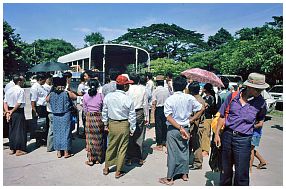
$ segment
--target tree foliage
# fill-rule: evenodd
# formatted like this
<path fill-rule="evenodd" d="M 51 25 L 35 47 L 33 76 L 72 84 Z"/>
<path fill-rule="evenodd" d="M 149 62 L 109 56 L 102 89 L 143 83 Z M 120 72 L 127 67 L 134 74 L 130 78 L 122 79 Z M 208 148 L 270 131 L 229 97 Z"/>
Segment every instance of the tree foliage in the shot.
<path fill-rule="evenodd" d="M 215 52 L 219 57 L 219 63 L 213 66 L 225 74 L 237 74 L 242 75 L 245 79 L 249 73 L 254 72 L 258 72 L 266 75 L 269 82 L 271 83 L 275 83 L 275 80 L 282 80 L 283 76 L 283 42 L 282 27 L 283 23 L 279 22 L 273 22 L 272 25 L 267 24 L 261 27 L 249 28 L 244 28 L 240 30 L 236 33 L 237 37 L 235 41 L 231 42 L 224 46 L 220 49 Z M 277 23 L 279 25 L 274 25 L 273 23 Z"/>
<path fill-rule="evenodd" d="M 188 63 L 184 62 L 177 62 L 172 59 L 164 58 L 159 58 L 155 60 L 153 60 L 149 63 L 151 64 L 150 67 L 152 73 L 153 71 L 154 75 L 164 75 L 169 71 L 175 75 L 179 76 L 181 72 L 185 70 L 190 68 L 190 66 Z"/>
<path fill-rule="evenodd" d="M 76 50 L 74 46 L 72 44 L 65 41 L 61 39 L 41 39 L 34 41 L 31 45 L 30 44 L 26 50 L 30 52 L 31 57 L 33 57 L 32 63 L 35 64 L 35 63 L 39 63 L 51 61 L 57 61 L 57 59 L 61 56 L 68 54 L 75 51 Z"/>
<path fill-rule="evenodd" d="M 232 36 L 228 31 L 223 28 L 222 28 L 213 36 L 209 36 L 207 43 L 210 47 L 212 49 L 216 49 L 230 41 L 234 39 L 233 38 Z"/>
<path fill-rule="evenodd" d="M 16 34 L 14 29 L 4 20 L 3 27 L 3 65 L 5 74 L 9 74 L 22 72 L 26 72 L 31 65 L 38 63 L 50 61 L 57 61 L 58 57 L 59 57 L 72 52 L 76 50 L 72 44 L 65 41 L 61 39 L 50 39 L 44 40 L 40 39 L 35 41 L 31 44 L 29 44 L 21 40 L 20 34 Z"/>
<path fill-rule="evenodd" d="M 86 44 L 83 46 L 86 47 L 91 46 L 96 44 L 100 44 L 104 43 L 104 38 L 101 33 L 97 32 L 93 32 L 90 34 L 85 36 L 84 40 Z"/>
<path fill-rule="evenodd" d="M 21 40 L 21 38 L 19 34 L 15 33 L 15 29 L 12 28 L 8 23 L 9 22 L 4 21 L 3 24 L 3 67 L 4 71 L 6 74 L 10 74 L 18 72 L 26 72 L 29 67 L 30 66 L 25 63 L 24 55 L 25 57 L 25 53 L 23 52 L 23 48 L 25 45 Z"/>
<path fill-rule="evenodd" d="M 153 24 L 147 28 L 146 26 L 139 28 L 132 29 L 128 29 L 128 32 L 122 36 L 112 41 L 118 43 L 126 42 L 132 45 L 141 47 L 147 50 L 150 54 L 152 60 L 166 57 L 171 58 L 177 60 L 183 60 L 187 57 L 193 54 L 204 51 L 207 47 L 207 44 L 203 40 L 203 34 L 197 33 L 194 31 L 187 30 L 180 27 L 174 24 L 170 25 L 166 24 Z"/>

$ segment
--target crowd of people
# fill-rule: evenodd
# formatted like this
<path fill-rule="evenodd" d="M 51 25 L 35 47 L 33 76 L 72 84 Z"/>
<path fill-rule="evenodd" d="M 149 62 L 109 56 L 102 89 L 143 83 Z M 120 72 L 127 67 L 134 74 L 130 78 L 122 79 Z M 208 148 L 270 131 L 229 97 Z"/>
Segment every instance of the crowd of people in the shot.
<path fill-rule="evenodd" d="M 135 163 L 143 165 L 145 161 L 143 155 L 143 146 L 146 130 L 154 120 L 156 145 L 153 149 L 163 153 L 163 149 L 166 148 L 168 170 L 166 176 L 159 179 L 160 184 L 173 185 L 176 176 L 188 181 L 188 171 L 202 169 L 203 157 L 209 156 L 211 152 L 211 143 L 215 143 L 217 147 L 221 149 L 220 185 L 249 185 L 249 174 L 252 170 L 253 158 L 257 157 L 260 162 L 257 168 L 264 168 L 267 163 L 255 148 L 259 143 L 261 136 L 263 123 L 266 113 L 266 103 L 260 93 L 269 86 L 265 81 L 265 76 L 257 73 L 252 73 L 235 94 L 228 90 L 228 81 L 223 81 L 224 86 L 216 94 L 212 84 L 206 83 L 201 90 L 200 82 L 190 80 L 183 76 L 173 77 L 172 73 L 153 77 L 151 73 L 143 74 L 132 73 L 128 76 L 115 69 L 111 69 L 104 85 L 99 81 L 98 76 L 91 71 L 84 71 L 80 77 L 80 83 L 76 92 L 71 89 L 71 80 L 72 74 L 68 72 L 51 75 L 41 73 L 37 74 L 36 81 L 30 88 L 30 98 L 32 110 L 32 121 L 30 126 L 31 138 L 35 138 L 37 147 L 45 145 L 48 152 L 56 151 L 57 158 L 71 158 L 72 154 L 72 132 L 75 128 L 75 120 L 79 119 L 78 123 L 83 127 L 82 137 L 86 139 L 85 149 L 87 153 L 86 165 L 91 166 L 104 163 L 103 175 L 109 175 L 111 166 L 116 166 L 115 179 L 124 176 L 123 166 Z M 4 113 L 9 126 L 9 136 L 10 154 L 18 156 L 26 154 L 27 133 L 24 110 L 26 100 L 23 84 L 25 80 L 24 76 L 14 75 L 12 81 L 4 88 Z M 221 113 L 215 129 L 211 128 L 212 121 L 217 112 Z M 194 159 L 190 165 L 190 153 L 194 153 Z M 233 180 L 233 164 L 236 168 Z"/>

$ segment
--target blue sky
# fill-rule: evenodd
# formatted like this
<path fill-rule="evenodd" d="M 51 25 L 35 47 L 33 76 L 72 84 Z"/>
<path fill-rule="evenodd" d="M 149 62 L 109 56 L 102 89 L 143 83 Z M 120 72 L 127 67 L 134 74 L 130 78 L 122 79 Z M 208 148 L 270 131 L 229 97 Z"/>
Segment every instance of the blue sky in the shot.
<path fill-rule="evenodd" d="M 272 4 L 268 3 L 243 4 L 207 3 L 201 4 L 181 3 L 149 4 L 127 3 L 87 4 L 71 3 L 59 4 L 55 3 L 51 4 L 19 3 L 3 3 L 3 17 L 20 35 L 23 41 L 30 43 L 38 39 L 49 39 L 53 38 L 62 39 L 73 44 L 77 48 L 83 47 L 84 41 L 84 36 L 93 32 L 99 32 L 104 36 L 106 40 L 112 40 L 122 35 L 127 32 L 127 28 L 135 28 L 145 26 L 149 26 L 155 23 L 162 23 L 175 24 L 185 29 L 196 31 L 205 35 L 205 41 L 209 35 L 214 35 L 222 26 L 232 34 L 245 27 L 252 27 L 261 26 L 266 22 L 272 21 L 272 16 L 278 16 L 283 15 L 283 3 Z"/>

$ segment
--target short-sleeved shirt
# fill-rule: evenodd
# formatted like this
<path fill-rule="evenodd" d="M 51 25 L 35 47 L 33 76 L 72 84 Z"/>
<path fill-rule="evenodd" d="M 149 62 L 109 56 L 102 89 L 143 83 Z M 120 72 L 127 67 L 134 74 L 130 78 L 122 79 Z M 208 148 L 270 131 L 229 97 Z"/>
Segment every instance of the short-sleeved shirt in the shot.
<path fill-rule="evenodd" d="M 14 86 L 8 89 L 5 94 L 4 98 L 4 102 L 6 102 L 9 108 L 10 107 L 15 107 L 16 103 L 17 103 L 21 104 L 20 108 L 24 108 L 25 104 L 25 93 L 23 88 L 22 88 L 18 85 L 14 85 Z"/>
<path fill-rule="evenodd" d="M 36 102 L 36 106 L 46 106 L 47 104 L 46 99 L 46 95 L 47 97 L 48 93 L 44 88 L 44 87 L 37 82 L 34 84 L 33 85 L 30 90 L 30 97 L 31 101 L 32 101 Z"/>
<path fill-rule="evenodd" d="M 202 107 L 202 104 L 197 101 L 196 98 L 191 95 L 183 93 L 182 91 L 179 91 L 174 93 L 174 94 L 167 98 L 164 105 L 164 113 L 166 117 L 170 115 L 172 115 L 173 119 L 180 125 L 184 126 L 189 125 L 189 119 L 192 113 L 195 112 L 200 111 Z M 167 126 L 172 124 L 167 121 L 166 122 Z"/>
<path fill-rule="evenodd" d="M 85 93 L 83 97 L 83 107 L 85 112 L 100 112 L 102 111 L 103 101 L 103 95 L 102 93 L 98 93 L 94 96 L 91 96 L 87 93 Z"/>
<path fill-rule="evenodd" d="M 48 92 L 48 94 L 51 92 L 52 86 L 51 86 L 46 83 L 43 85 L 44 89 Z M 52 112 L 51 109 L 50 103 L 47 102 L 47 110 L 48 112 Z"/>
<path fill-rule="evenodd" d="M 12 80 L 5 86 L 4 91 L 5 94 L 8 90 L 9 89 L 15 86 L 15 82 L 14 84 L 13 80 Z"/>
<path fill-rule="evenodd" d="M 153 103 L 156 99 L 157 104 L 156 102 L 156 107 L 163 107 L 166 100 L 170 95 L 169 90 L 166 88 L 162 86 L 158 86 L 153 92 L 152 97 L 152 101 Z"/>
<path fill-rule="evenodd" d="M 230 107 L 229 114 L 226 120 L 225 125 L 231 129 L 238 132 L 249 135 L 252 135 L 255 122 L 257 121 L 261 121 L 265 119 L 266 111 L 266 103 L 262 96 L 260 95 L 257 97 L 252 97 L 243 107 L 239 100 L 240 99 L 240 95 L 242 91 L 240 91 L 230 104 Z M 225 115 L 225 111 L 231 99 L 232 95 L 230 94 L 222 105 L 219 111 L 222 117 L 226 116 Z"/>

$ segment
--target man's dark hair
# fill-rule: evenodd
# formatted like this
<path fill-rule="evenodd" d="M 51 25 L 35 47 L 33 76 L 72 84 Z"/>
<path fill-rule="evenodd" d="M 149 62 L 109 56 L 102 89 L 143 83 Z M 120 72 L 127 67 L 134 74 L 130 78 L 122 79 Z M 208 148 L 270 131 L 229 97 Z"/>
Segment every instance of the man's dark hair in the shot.
<path fill-rule="evenodd" d="M 164 86 L 164 80 L 159 80 L 157 81 L 156 82 L 157 86 Z"/>
<path fill-rule="evenodd" d="M 83 82 L 85 81 L 84 76 L 85 72 L 81 73 L 80 77 L 80 81 Z"/>
<path fill-rule="evenodd" d="M 139 74 L 139 84 L 144 85 L 146 85 L 147 81 L 147 77 L 145 75 L 141 74 Z"/>
<path fill-rule="evenodd" d="M 140 78 L 138 74 L 134 73 L 130 73 L 130 77 L 129 75 L 130 80 L 133 80 L 135 85 L 138 84 L 139 84 Z"/>
<path fill-rule="evenodd" d="M 225 77 L 222 77 L 220 78 L 224 86 L 225 87 L 220 87 L 223 89 L 228 89 L 229 85 L 229 79 Z"/>
<path fill-rule="evenodd" d="M 193 82 L 188 85 L 188 89 L 191 95 L 198 95 L 200 90 L 200 87 L 199 82 L 195 81 Z"/>
<path fill-rule="evenodd" d="M 173 81 L 173 85 L 174 91 L 183 91 L 186 87 L 187 83 L 186 79 L 181 76 L 176 77 Z"/>
<path fill-rule="evenodd" d="M 170 78 L 171 80 L 173 77 L 173 73 L 169 71 L 166 73 L 166 76 Z"/>
<path fill-rule="evenodd" d="M 72 73 L 70 72 L 66 72 L 62 74 L 64 78 L 67 78 L 65 79 L 70 78 L 72 77 Z"/>
<path fill-rule="evenodd" d="M 147 72 L 146 75 L 146 77 L 150 80 L 151 80 L 153 76 L 151 72 Z"/>
<path fill-rule="evenodd" d="M 38 75 L 37 73 L 36 80 L 38 81 L 42 80 L 46 80 L 47 79 L 47 75 L 43 73 L 39 73 Z"/>
<path fill-rule="evenodd" d="M 18 82 L 23 80 L 23 79 L 20 75 L 16 74 L 14 74 L 13 77 L 13 82 L 17 85 Z"/>
<path fill-rule="evenodd" d="M 91 79 L 93 75 L 92 76 L 93 72 L 92 70 L 87 70 L 83 73 L 86 73 Z"/>
<path fill-rule="evenodd" d="M 54 87 L 61 86 L 66 86 L 66 82 L 67 82 L 65 78 L 63 77 L 59 78 L 61 77 L 54 77 L 53 80 L 53 85 Z"/>
<path fill-rule="evenodd" d="M 114 68 L 110 68 L 109 72 L 110 78 L 111 80 L 115 81 L 118 75 L 122 74 L 121 73 L 118 69 Z"/>

